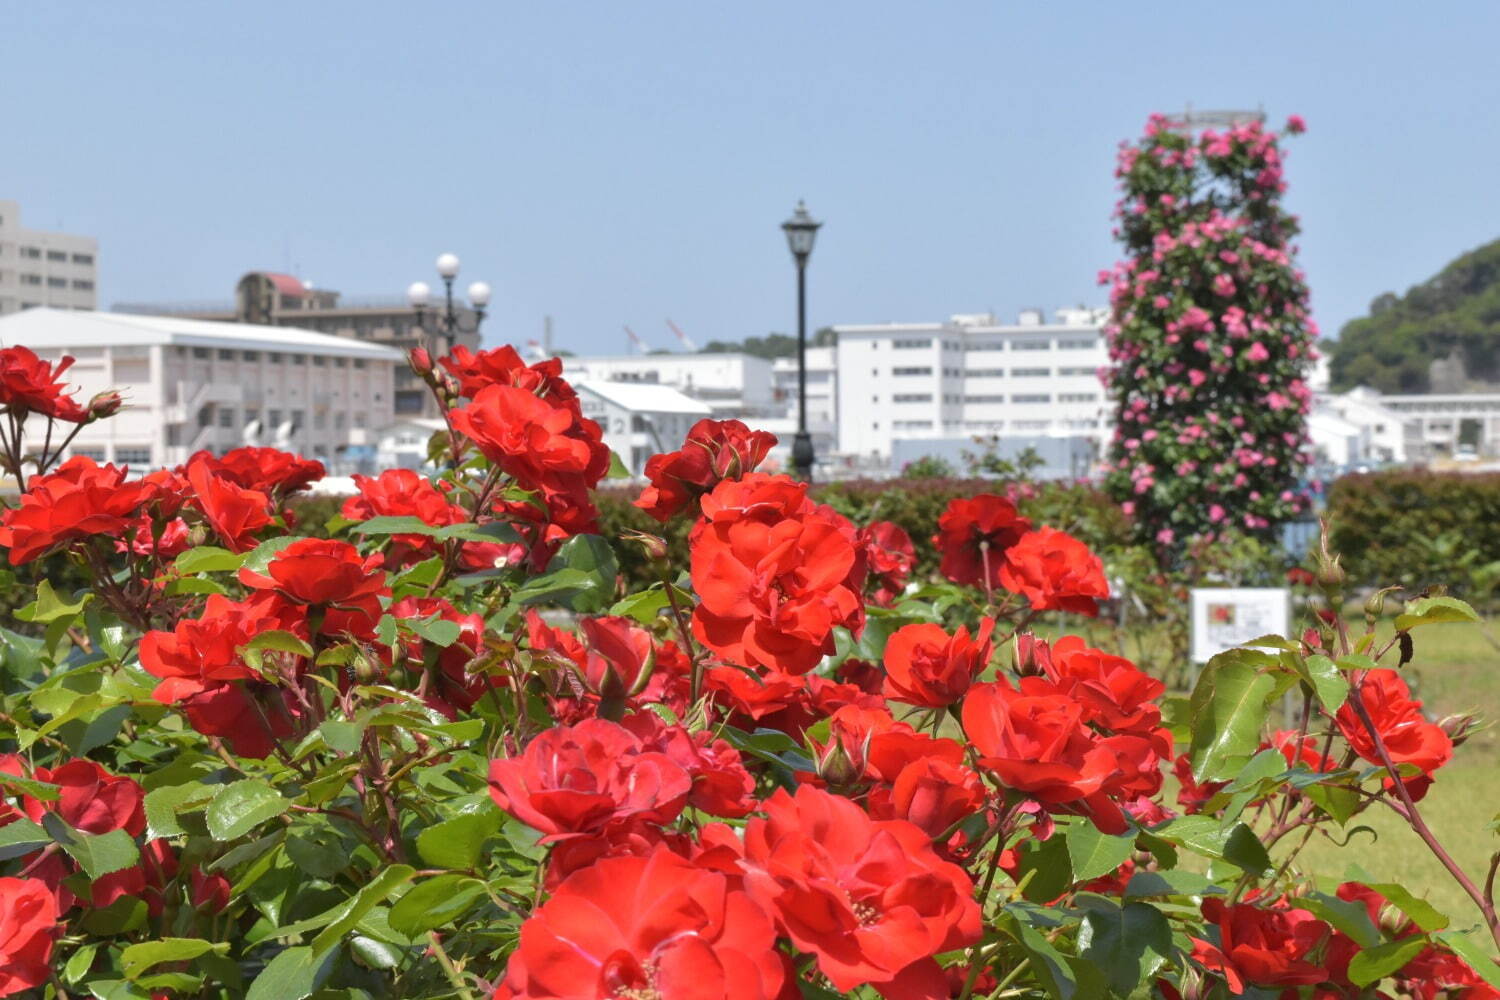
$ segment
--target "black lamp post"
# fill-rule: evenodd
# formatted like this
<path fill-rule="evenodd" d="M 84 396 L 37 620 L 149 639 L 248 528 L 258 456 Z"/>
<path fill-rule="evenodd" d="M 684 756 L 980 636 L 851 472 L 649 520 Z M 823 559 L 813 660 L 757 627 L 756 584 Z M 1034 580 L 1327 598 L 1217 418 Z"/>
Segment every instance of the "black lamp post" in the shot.
<path fill-rule="evenodd" d="M 799 200 L 796 211 L 782 226 L 797 267 L 798 311 L 798 427 L 792 447 L 792 465 L 795 475 L 803 481 L 811 482 L 814 459 L 814 451 L 807 424 L 806 389 L 806 313 L 805 280 L 806 266 L 814 245 L 817 231 L 822 223 L 814 220 L 807 211 L 803 202 Z"/>
<path fill-rule="evenodd" d="M 474 316 L 472 326 L 465 326 L 455 308 L 453 288 L 460 266 L 459 257 L 445 252 L 436 259 L 436 268 L 444 283 L 445 301 L 441 311 L 434 311 L 435 325 L 446 341 L 439 348 L 445 351 L 451 348 L 456 333 L 477 333 L 485 315 L 485 309 L 491 298 L 491 286 L 480 280 L 468 285 L 467 293 Z M 425 321 L 431 298 L 431 290 L 427 283 L 419 281 L 410 285 L 407 291 L 408 302 L 415 312 L 417 326 L 427 329 Z"/>

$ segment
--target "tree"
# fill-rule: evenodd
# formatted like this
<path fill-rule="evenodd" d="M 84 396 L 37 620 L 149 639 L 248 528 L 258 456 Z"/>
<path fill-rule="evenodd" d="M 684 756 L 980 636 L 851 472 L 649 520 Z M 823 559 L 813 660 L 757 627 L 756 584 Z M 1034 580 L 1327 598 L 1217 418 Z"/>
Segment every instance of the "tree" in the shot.
<path fill-rule="evenodd" d="M 1308 504 L 1297 486 L 1307 458 L 1306 415 L 1312 395 L 1304 379 L 1316 330 L 1307 309 L 1308 291 L 1293 260 L 1298 222 L 1280 207 L 1285 187 L 1279 136 L 1256 122 L 1194 133 L 1153 115 L 1141 139 L 1122 148 L 1117 171 L 1122 190 L 1116 233 L 1126 257 L 1100 279 L 1112 284 L 1112 316 L 1106 328 L 1113 365 L 1107 383 L 1117 411 L 1106 488 L 1130 510 L 1141 540 L 1156 544 L 1164 563 L 1175 563 L 1190 542 L 1233 528 L 1266 538 Z M 1300 133 L 1303 123 L 1293 116 L 1286 130 Z"/>

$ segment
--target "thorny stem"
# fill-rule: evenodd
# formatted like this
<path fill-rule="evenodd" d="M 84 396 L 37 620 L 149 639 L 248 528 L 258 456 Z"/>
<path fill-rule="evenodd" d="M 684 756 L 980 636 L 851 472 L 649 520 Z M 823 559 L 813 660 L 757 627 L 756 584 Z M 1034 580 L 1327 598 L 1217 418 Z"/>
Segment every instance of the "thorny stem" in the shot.
<path fill-rule="evenodd" d="M 449 981 L 463 1000 L 474 1000 L 473 995 L 467 986 L 461 974 L 443 948 L 439 935 L 435 932 L 429 932 L 429 942 L 433 952 Z"/>

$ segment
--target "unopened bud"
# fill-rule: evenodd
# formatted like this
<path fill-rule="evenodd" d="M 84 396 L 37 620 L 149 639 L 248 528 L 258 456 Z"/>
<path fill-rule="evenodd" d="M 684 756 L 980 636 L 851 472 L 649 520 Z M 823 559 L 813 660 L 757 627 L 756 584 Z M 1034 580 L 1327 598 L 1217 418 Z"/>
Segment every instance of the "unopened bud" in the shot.
<path fill-rule="evenodd" d="M 1340 557 L 1331 553 L 1329 546 L 1329 534 L 1328 525 L 1326 521 L 1321 524 L 1320 545 L 1316 558 L 1316 574 L 1318 585 L 1326 591 L 1333 591 L 1341 588 L 1347 578 L 1347 574 L 1340 564 Z"/>
<path fill-rule="evenodd" d="M 1377 921 L 1380 928 L 1383 932 L 1393 938 L 1398 937 L 1410 926 L 1410 919 L 1401 909 L 1392 904 L 1387 903 L 1380 908 Z"/>
<path fill-rule="evenodd" d="M 216 915 L 228 907 L 231 894 L 231 886 L 225 877 L 217 874 L 207 875 L 198 870 L 194 870 L 191 875 L 191 897 L 194 908 L 201 912 L 211 915 Z"/>
<path fill-rule="evenodd" d="M 1372 621 L 1377 620 L 1384 614 L 1385 594 L 1394 588 L 1384 588 L 1374 592 L 1366 599 L 1363 610 L 1366 618 Z"/>
<path fill-rule="evenodd" d="M 855 783 L 860 778 L 860 771 L 836 736 L 831 742 L 828 750 L 817 760 L 816 773 L 832 787 L 846 787 Z"/>
<path fill-rule="evenodd" d="M 370 684 L 379 678 L 379 672 L 377 666 L 372 660 L 361 653 L 357 658 L 354 667 L 354 674 L 360 684 Z"/>
<path fill-rule="evenodd" d="M 1438 722 L 1438 726 L 1447 734 L 1455 748 L 1462 745 L 1478 723 L 1477 717 L 1472 713 L 1461 713 L 1447 716 Z"/>
<path fill-rule="evenodd" d="M 90 400 L 87 407 L 87 423 L 109 417 L 119 411 L 123 404 L 123 398 L 118 391 L 110 390 L 96 394 Z"/>
<path fill-rule="evenodd" d="M 642 546 L 648 559 L 661 560 L 666 558 L 668 554 L 668 546 L 666 540 L 659 536 L 633 530 L 625 530 L 621 536 L 623 540 L 636 543 Z"/>
<path fill-rule="evenodd" d="M 414 373 L 425 381 L 430 381 L 430 377 L 434 371 L 434 366 L 430 354 L 425 348 L 419 347 L 413 349 L 409 352 L 408 359 L 409 365 Z"/>
<path fill-rule="evenodd" d="M 1038 651 L 1038 642 L 1031 632 L 1016 634 L 1013 644 L 1013 665 L 1017 676 L 1040 676 L 1045 672 Z"/>

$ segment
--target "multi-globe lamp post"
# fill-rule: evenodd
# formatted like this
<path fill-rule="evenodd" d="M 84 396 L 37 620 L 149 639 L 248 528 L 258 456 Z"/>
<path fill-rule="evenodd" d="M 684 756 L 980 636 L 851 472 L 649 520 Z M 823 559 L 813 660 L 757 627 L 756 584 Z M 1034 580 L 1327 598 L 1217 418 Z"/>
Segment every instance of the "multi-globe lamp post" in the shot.
<path fill-rule="evenodd" d="M 805 204 L 800 199 L 792 217 L 782 224 L 797 270 L 798 330 L 798 426 L 792 449 L 792 466 L 795 475 L 804 482 L 811 482 L 814 460 L 814 450 L 807 423 L 806 382 L 806 267 L 814 245 L 817 231 L 822 223 L 814 220 L 805 208 Z"/>
<path fill-rule="evenodd" d="M 474 316 L 471 325 L 466 325 L 455 308 L 454 283 L 460 269 L 460 259 L 452 253 L 443 253 L 436 259 L 436 269 L 444 284 L 444 301 L 441 309 L 433 310 L 436 331 L 443 335 L 445 342 L 435 346 L 444 351 L 451 349 L 456 334 L 476 333 L 485 316 L 485 309 L 491 299 L 491 287 L 483 281 L 475 281 L 468 286 L 467 294 Z M 416 281 L 407 288 L 407 301 L 416 313 L 416 324 L 426 330 L 426 315 L 431 306 L 432 290 L 426 282 Z"/>

